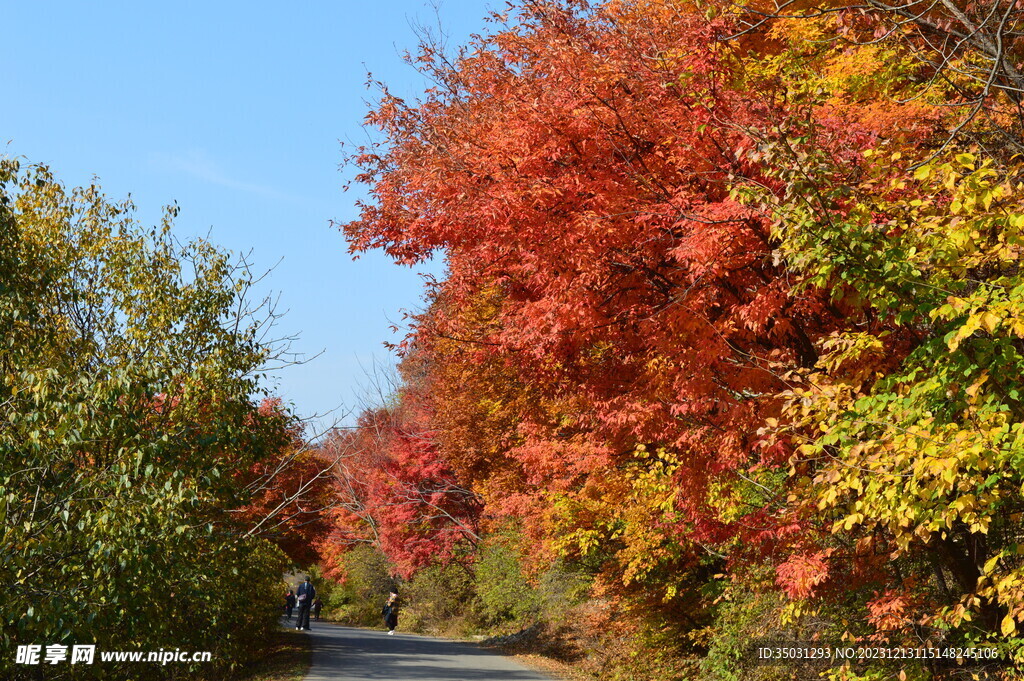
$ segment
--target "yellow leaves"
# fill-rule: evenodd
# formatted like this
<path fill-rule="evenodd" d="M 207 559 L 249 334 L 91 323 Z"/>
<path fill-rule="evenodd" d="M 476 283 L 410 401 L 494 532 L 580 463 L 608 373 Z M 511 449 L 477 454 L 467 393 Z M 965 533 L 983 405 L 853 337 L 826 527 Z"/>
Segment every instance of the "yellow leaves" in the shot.
<path fill-rule="evenodd" d="M 1017 624 L 1015 620 L 1011 615 L 1007 614 L 1003 619 L 1000 626 L 1000 631 L 1003 636 L 1010 636 L 1016 632 Z"/>
<path fill-rule="evenodd" d="M 900 236 L 910 251 L 916 249 L 915 265 L 935 272 L 928 284 L 945 288 L 958 288 L 954 283 L 943 286 L 940 282 L 954 276 L 954 281 L 973 267 L 989 267 L 1018 260 L 1020 256 L 1022 217 L 1021 192 L 1017 191 L 1009 180 L 1019 169 L 1003 168 L 997 174 L 990 159 L 982 159 L 978 153 L 960 153 L 945 162 L 932 161 L 916 168 L 912 175 L 917 184 L 916 191 L 891 202 L 877 199 L 865 210 L 881 210 L 890 215 L 905 215 L 912 228 Z M 891 181 L 896 186 L 898 177 Z"/>
<path fill-rule="evenodd" d="M 966 389 L 965 392 L 970 398 L 976 398 L 981 386 L 988 380 L 989 376 L 988 372 L 984 371 L 979 378 Z"/>
<path fill-rule="evenodd" d="M 555 551 L 561 555 L 577 555 L 586 556 L 600 545 L 601 541 L 601 535 L 597 530 L 591 529 L 579 529 L 570 533 L 564 534 L 553 541 L 553 547 Z"/>
<path fill-rule="evenodd" d="M 768 33 L 769 38 L 787 41 L 794 45 L 808 45 L 821 40 L 824 35 L 828 25 L 825 20 L 816 18 L 799 21 L 780 21 L 774 23 Z"/>
<path fill-rule="evenodd" d="M 990 334 L 994 332 L 1001 319 L 991 312 L 986 311 L 981 316 L 981 326 Z"/>
<path fill-rule="evenodd" d="M 614 542 L 617 558 L 622 568 L 621 580 L 625 584 L 646 581 L 651 573 L 672 560 L 678 550 L 677 543 L 662 530 L 675 513 L 678 490 L 672 478 L 680 464 L 676 453 L 661 447 L 653 451 L 640 444 L 634 451 L 634 458 L 622 468 L 610 471 L 599 479 L 592 477 L 583 491 L 559 496 L 553 507 L 554 540 L 551 546 L 562 555 L 587 555 Z"/>
<path fill-rule="evenodd" d="M 835 505 L 839 495 L 839 489 L 833 486 L 829 486 L 819 494 L 818 507 L 820 511 Z"/>
<path fill-rule="evenodd" d="M 969 315 L 959 328 L 949 334 L 947 344 L 950 350 L 957 350 L 963 341 L 982 330 L 990 336 L 1005 334 L 1020 337 L 1024 334 L 1024 290 L 1002 288 L 994 286 L 979 287 L 967 298 L 956 299 L 932 311 L 933 319 L 955 319 L 957 315 L 967 311 Z"/>
<path fill-rule="evenodd" d="M 955 156 L 955 160 L 964 168 L 970 170 L 974 170 L 976 159 L 976 155 L 969 153 L 960 153 Z"/>
<path fill-rule="evenodd" d="M 822 345 L 822 352 L 817 365 L 833 373 L 845 363 L 853 361 L 861 364 L 883 354 L 884 348 L 883 334 L 878 335 L 866 333 L 855 332 L 851 333 L 836 333 L 829 337 Z"/>
<path fill-rule="evenodd" d="M 950 509 L 955 511 L 962 512 L 972 510 L 977 507 L 977 501 L 975 496 L 971 494 L 967 494 L 960 497 L 950 504 Z"/>
<path fill-rule="evenodd" d="M 890 52 L 875 45 L 863 45 L 855 48 L 836 53 L 828 62 L 823 74 L 825 84 L 837 91 L 850 90 L 856 88 L 884 68 Z M 890 156 L 892 161 L 897 161 L 902 157 L 899 151 Z"/>
<path fill-rule="evenodd" d="M 928 410 L 918 413 L 914 422 L 900 423 L 907 417 L 896 411 L 872 417 L 860 424 L 849 411 L 843 418 L 824 418 L 815 425 L 822 434 L 815 444 L 804 445 L 800 456 L 818 455 L 821 467 L 814 477 L 818 510 L 843 509 L 844 513 L 832 526 L 833 533 L 853 532 L 860 528 L 883 527 L 892 533 L 898 555 L 911 551 L 913 546 L 927 544 L 935 534 L 944 535 L 958 523 L 973 534 L 988 534 L 992 521 L 991 508 L 1001 500 L 1002 486 L 993 483 L 991 470 L 1002 470 L 1004 450 L 999 444 L 1011 436 L 1002 412 L 986 413 L 974 410 L 972 420 L 962 426 L 950 423 L 940 424 Z M 992 379 L 990 372 L 982 371 L 964 391 L 973 402 Z M 825 394 L 818 394 L 811 407 L 835 414 L 834 407 Z M 822 444 L 832 448 L 828 458 L 821 459 Z"/>
<path fill-rule="evenodd" d="M 977 513 L 972 512 L 964 514 L 964 519 L 967 523 L 968 531 L 973 534 L 982 534 L 987 535 L 993 518 L 989 515 L 980 515 Z"/>
<path fill-rule="evenodd" d="M 805 600 L 794 600 L 786 603 L 782 608 L 780 614 L 780 620 L 783 625 L 789 625 L 798 622 L 802 617 L 816 615 L 821 607 Z"/>
<path fill-rule="evenodd" d="M 948 609 L 943 613 L 943 617 L 951 626 L 956 627 L 961 625 L 965 622 L 971 622 L 973 619 L 973 609 L 979 606 L 980 602 L 976 595 L 968 595 L 952 607 Z"/>
<path fill-rule="evenodd" d="M 864 515 L 861 513 L 855 513 L 844 518 L 841 524 L 842 529 L 849 531 L 861 523 L 864 519 Z"/>
<path fill-rule="evenodd" d="M 972 315 L 952 336 L 946 343 L 950 351 L 956 351 L 963 340 L 969 337 L 981 328 L 981 315 Z"/>

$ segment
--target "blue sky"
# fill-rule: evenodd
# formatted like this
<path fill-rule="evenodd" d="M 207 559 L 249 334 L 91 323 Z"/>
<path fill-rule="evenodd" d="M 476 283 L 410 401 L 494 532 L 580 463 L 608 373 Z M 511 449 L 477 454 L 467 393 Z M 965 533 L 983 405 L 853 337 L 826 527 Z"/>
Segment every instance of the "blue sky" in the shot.
<path fill-rule="evenodd" d="M 416 26 L 442 27 L 453 47 L 487 28 L 484 18 L 492 4 L 481 0 L 449 0 L 436 7 L 422 0 L 273 2 L 207 0 L 203 2 L 19 2 L 1 1 L 4 29 L 0 55 L 4 66 L 5 100 L 0 112 L 0 142 L 7 154 L 49 164 L 66 185 L 87 183 L 94 174 L 113 199 L 131 194 L 145 223 L 156 222 L 164 205 L 176 200 L 181 208 L 176 230 L 182 237 L 201 235 L 235 252 L 249 252 L 258 269 L 278 265 L 266 281 L 288 313 L 279 326 L 282 335 L 301 334 L 293 349 L 311 355 L 323 351 L 319 359 L 280 373 L 277 391 L 304 416 L 355 403 L 367 382 L 363 368 L 394 361 L 381 343 L 398 338 L 387 327 L 422 302 L 420 275 L 375 253 L 352 262 L 342 237 L 328 222 L 352 219 L 359 192 L 342 193 L 341 144 L 367 140 L 361 122 L 373 93 L 365 88 L 367 70 L 403 95 L 414 95 L 426 87 L 422 77 L 401 61 L 400 53 L 417 45 Z"/>

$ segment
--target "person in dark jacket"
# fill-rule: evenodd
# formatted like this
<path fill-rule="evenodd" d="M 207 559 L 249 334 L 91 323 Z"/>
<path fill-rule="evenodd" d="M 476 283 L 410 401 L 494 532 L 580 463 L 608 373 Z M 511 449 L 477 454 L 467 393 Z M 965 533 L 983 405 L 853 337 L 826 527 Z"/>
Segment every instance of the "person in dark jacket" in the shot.
<path fill-rule="evenodd" d="M 289 621 L 291 620 L 292 616 L 293 609 L 296 603 L 296 599 L 294 593 L 290 589 L 285 597 L 285 612 L 286 616 Z"/>
<path fill-rule="evenodd" d="M 398 594 L 392 591 L 382 609 L 382 615 L 385 624 L 388 629 L 388 635 L 393 635 L 398 622 L 398 602 L 397 604 Z"/>
<path fill-rule="evenodd" d="M 309 619 L 311 607 L 313 602 L 316 597 L 316 591 L 311 583 L 309 575 L 302 584 L 296 589 L 296 596 L 298 607 L 298 620 L 296 630 L 309 630 Z"/>
<path fill-rule="evenodd" d="M 321 611 L 323 606 L 322 599 L 317 597 L 313 604 L 313 608 L 312 612 L 315 620 L 319 620 Z"/>

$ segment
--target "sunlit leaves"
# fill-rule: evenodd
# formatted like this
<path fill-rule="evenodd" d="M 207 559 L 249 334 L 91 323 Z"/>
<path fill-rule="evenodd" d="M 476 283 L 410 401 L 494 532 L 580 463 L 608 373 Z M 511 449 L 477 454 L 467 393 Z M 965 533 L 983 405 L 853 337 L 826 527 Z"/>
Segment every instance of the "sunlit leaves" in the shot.
<path fill-rule="evenodd" d="M 980 568 L 956 562 L 955 555 L 985 546 L 990 553 L 1019 536 L 1015 518 L 1021 507 L 1022 406 L 1017 387 L 1024 375 L 1019 332 L 1024 313 L 1023 283 L 1019 278 L 1021 206 L 1012 168 L 995 169 L 992 161 L 964 151 L 926 162 L 905 174 L 869 170 L 848 201 L 830 212 L 803 213 L 816 218 L 780 222 L 780 233 L 811 279 L 843 296 L 850 289 L 879 316 L 872 330 L 836 337 L 824 343 L 817 376 L 808 376 L 810 386 L 793 390 L 787 413 L 812 436 L 800 451 L 800 460 L 811 464 L 818 510 L 834 514 L 833 531 L 845 533 L 886 532 L 896 556 L 931 549 L 950 565 L 952 579 L 965 591 L 985 596 L 975 607 L 1020 609 L 1013 575 L 1019 560 L 1003 560 L 987 587 L 977 583 Z M 835 270 L 836 259 L 853 248 L 866 254 L 862 260 L 845 260 L 842 270 Z M 901 345 L 908 350 L 897 367 L 886 361 L 885 353 L 900 352 Z M 1015 631 L 1011 619 L 1003 618 L 1000 630 L 1005 636 Z M 990 559 L 984 572 L 997 569 Z"/>
<path fill-rule="evenodd" d="M 221 651 L 226 663 L 272 623 L 257 601 L 283 564 L 280 552 L 260 541 L 247 538 L 228 512 L 246 499 L 244 486 L 230 473 L 274 453 L 282 438 L 276 423 L 262 419 L 251 401 L 267 351 L 242 311 L 247 272 L 234 266 L 228 255 L 202 240 L 181 244 L 170 233 L 171 209 L 161 227 L 146 230 L 134 221 L 132 204 L 110 202 L 95 185 L 67 191 L 44 167 L 19 169 L 17 162 L 0 161 L 0 229 L 2 281 L 0 292 L 0 457 L 0 580 L 9 586 L 1 623 L 3 644 L 90 642 L 112 649 L 173 644 Z M 118 675 L 118 669 L 107 667 L 95 674 Z M 235 588 L 210 588 L 231 582 Z"/>
<path fill-rule="evenodd" d="M 438 455 L 486 503 L 484 516 L 516 515 L 541 561 L 552 551 L 589 569 L 614 593 L 633 597 L 643 589 L 708 618 L 715 608 L 700 596 L 718 570 L 739 582 L 749 565 L 768 565 L 757 588 L 779 588 L 795 600 L 787 625 L 818 609 L 814 599 L 843 602 L 851 630 L 952 626 L 955 636 L 998 637 L 1016 618 L 1016 553 L 985 569 L 993 581 L 978 586 L 984 562 L 1018 539 L 1021 472 L 1022 287 L 1018 272 L 1024 215 L 1019 166 L 986 131 L 955 127 L 959 83 L 940 82 L 917 42 L 869 12 L 813 11 L 777 17 L 730 7 L 701 8 L 652 1 L 602 4 L 531 3 L 521 17 L 450 61 L 427 49 L 419 63 L 439 85 L 414 104 L 385 93 L 367 120 L 381 132 L 381 143 L 352 157 L 372 191 L 359 219 L 344 226 L 354 252 L 380 247 L 403 263 L 443 251 L 449 268 L 402 350 L 418 356 Z"/>

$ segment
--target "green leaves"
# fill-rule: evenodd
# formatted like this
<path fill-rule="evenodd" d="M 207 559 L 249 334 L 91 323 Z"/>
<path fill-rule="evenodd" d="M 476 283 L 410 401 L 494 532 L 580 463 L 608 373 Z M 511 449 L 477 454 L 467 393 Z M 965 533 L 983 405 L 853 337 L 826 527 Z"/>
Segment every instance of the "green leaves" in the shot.
<path fill-rule="evenodd" d="M 0 168 L 0 357 L 0 582 L 13 585 L 4 601 L 0 644 L 9 651 L 16 642 L 93 642 L 110 649 L 175 645 L 207 650 L 221 639 L 209 622 L 234 623 L 258 636 L 271 622 L 259 601 L 277 580 L 282 556 L 259 542 L 242 539 L 227 512 L 247 499 L 239 479 L 209 473 L 221 465 L 246 466 L 272 452 L 281 434 L 264 427 L 250 398 L 265 352 L 246 318 L 232 324 L 247 275 L 231 266 L 229 255 L 202 241 L 180 244 L 172 235 L 170 221 L 150 231 L 134 222 L 130 202 L 110 203 L 95 185 L 66 191 L 43 166 L 26 170 L 3 160 Z M 239 595 L 205 595 L 210 583 L 221 581 L 231 568 L 242 576 L 231 581 Z M 181 603 L 186 596 L 209 615 L 198 622 Z M 13 662 L 0 660 L 0 671 Z"/>
<path fill-rule="evenodd" d="M 1024 470 L 1021 466 L 1024 409 L 1017 386 L 1024 380 L 1024 280 L 1020 271 L 1022 194 L 1010 179 L 1020 171 L 1014 167 L 995 168 L 993 161 L 973 152 L 949 153 L 906 173 L 869 162 L 846 207 L 780 206 L 777 230 L 785 255 L 813 284 L 829 288 L 835 297 L 855 302 L 846 328 L 819 342 L 820 358 L 815 369 L 802 375 L 806 383 L 789 391 L 786 412 L 801 446 L 794 468 L 810 474 L 796 493 L 814 495 L 817 511 L 833 518 L 833 534 L 885 540 L 894 559 L 923 555 L 949 571 L 949 582 L 959 585 L 967 599 L 956 614 L 934 605 L 930 615 L 954 628 L 971 620 L 969 611 L 988 613 L 979 620 L 994 624 L 996 612 L 1005 612 L 995 634 L 1013 636 L 1024 613 L 1023 563 L 1017 553 L 1003 550 L 1017 541 L 1023 504 Z M 957 557 L 974 551 L 969 561 Z"/>

